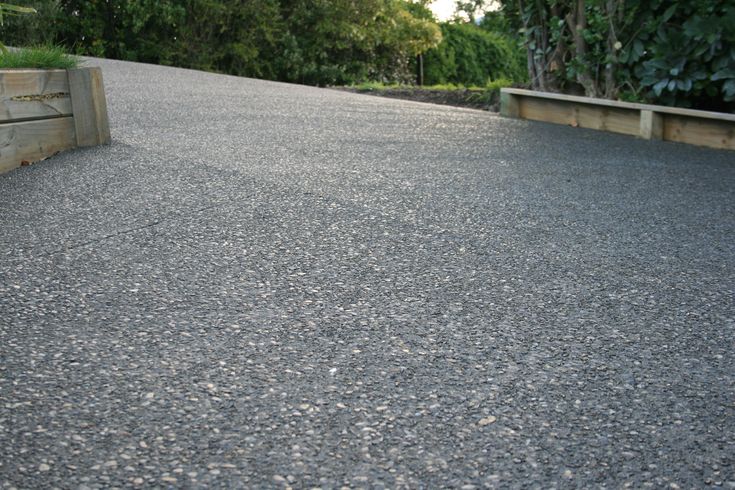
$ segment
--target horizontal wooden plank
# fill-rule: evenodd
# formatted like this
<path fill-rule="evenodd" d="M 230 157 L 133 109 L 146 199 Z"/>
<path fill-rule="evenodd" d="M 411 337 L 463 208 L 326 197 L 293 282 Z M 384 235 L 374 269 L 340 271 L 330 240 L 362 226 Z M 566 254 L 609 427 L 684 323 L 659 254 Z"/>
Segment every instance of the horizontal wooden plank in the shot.
<path fill-rule="evenodd" d="M 68 93 L 65 94 L 60 94 L 49 97 L 28 97 L 7 99 L 0 101 L 0 123 L 18 121 L 49 118 L 53 117 L 72 116 L 72 108 L 71 99 Z"/>
<path fill-rule="evenodd" d="M 663 116 L 663 138 L 666 140 L 721 149 L 726 149 L 735 150 L 735 122 L 728 122 L 694 118 L 676 115 L 667 114 Z"/>
<path fill-rule="evenodd" d="M 8 171 L 19 166 L 25 162 L 31 163 L 50 156 L 60 151 L 76 147 L 76 138 L 73 117 L 63 117 L 51 119 L 14 123 L 0 124 L 0 173 Z"/>
<path fill-rule="evenodd" d="M 501 93 L 507 93 L 523 97 L 529 97 L 553 100 L 572 102 L 617 108 L 622 109 L 647 110 L 654 112 L 701 118 L 722 120 L 735 122 L 735 114 L 696 110 L 647 104 L 641 104 L 595 98 L 576 96 L 554 93 L 511 88 L 502 88 Z"/>
<path fill-rule="evenodd" d="M 638 135 L 640 129 L 639 112 L 634 110 L 606 107 L 597 107 L 586 104 L 578 104 L 567 101 L 528 97 L 519 97 L 519 114 L 521 118 L 593 129 L 602 130 L 631 135 Z"/>
<path fill-rule="evenodd" d="M 67 71 L 63 70 L 5 70 L 0 72 L 0 123 L 13 121 L 65 116 L 72 115 L 72 108 Z"/>

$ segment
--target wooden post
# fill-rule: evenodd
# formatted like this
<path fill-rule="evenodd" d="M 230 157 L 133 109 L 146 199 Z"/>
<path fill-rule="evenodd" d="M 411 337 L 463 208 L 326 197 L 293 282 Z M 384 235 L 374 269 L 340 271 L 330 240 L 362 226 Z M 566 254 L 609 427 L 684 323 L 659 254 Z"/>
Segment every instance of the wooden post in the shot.
<path fill-rule="evenodd" d="M 515 118 L 519 118 L 520 116 L 519 97 L 516 96 L 501 89 L 500 99 L 501 105 L 500 112 L 502 116 Z"/>
<path fill-rule="evenodd" d="M 662 115 L 650 110 L 640 110 L 640 137 L 646 139 L 653 139 L 658 140 L 663 139 L 663 119 Z"/>
<path fill-rule="evenodd" d="M 111 140 L 105 95 L 100 67 L 85 68 L 68 70 L 70 91 L 76 134 L 77 145 L 81 147 L 109 144 Z"/>

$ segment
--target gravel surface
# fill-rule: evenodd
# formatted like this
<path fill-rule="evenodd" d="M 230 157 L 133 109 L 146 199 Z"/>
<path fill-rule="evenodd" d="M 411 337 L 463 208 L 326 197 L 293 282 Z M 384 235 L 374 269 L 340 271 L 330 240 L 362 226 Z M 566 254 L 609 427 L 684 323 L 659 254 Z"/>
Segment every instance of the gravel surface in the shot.
<path fill-rule="evenodd" d="M 735 153 L 502 118 L 483 112 L 124 62 L 92 61 L 103 66 L 114 139 L 112 146 L 72 151 L 0 177 L 0 488 L 217 487 L 557 488 L 735 486 Z"/>

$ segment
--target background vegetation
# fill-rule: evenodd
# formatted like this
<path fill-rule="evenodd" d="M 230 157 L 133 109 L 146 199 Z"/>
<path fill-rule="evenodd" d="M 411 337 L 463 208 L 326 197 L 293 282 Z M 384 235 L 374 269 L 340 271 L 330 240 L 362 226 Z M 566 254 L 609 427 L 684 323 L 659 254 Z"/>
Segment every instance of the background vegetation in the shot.
<path fill-rule="evenodd" d="M 454 83 L 464 85 L 480 85 L 497 78 L 524 78 L 521 49 L 514 38 L 482 30 L 476 25 L 438 24 L 426 6 L 427 0 L 42 0 L 28 1 L 16 0 L 17 4 L 37 8 L 38 16 L 7 18 L 3 35 L 7 45 L 60 44 L 77 54 L 179 66 L 261 78 L 318 85 L 349 84 L 370 81 L 397 83 L 416 82 L 417 56 L 424 55 L 424 66 L 432 83 Z"/>
<path fill-rule="evenodd" d="M 494 16 L 521 32 L 527 51 L 527 66 L 532 87 L 539 90 L 561 91 L 599 97 L 726 111 L 735 110 L 735 0 L 502 0 L 503 9 Z"/>
<path fill-rule="evenodd" d="M 422 67 L 426 85 L 486 86 L 497 80 L 538 89 L 609 98 L 727 111 L 735 111 L 735 0 L 497 0 L 458 0 L 455 20 L 439 24 L 427 7 L 427 0 L 18 0 L 15 4 L 37 8 L 39 15 L 5 18 L 2 41 L 13 46 L 41 44 L 62 45 L 75 54 L 88 55 L 194 68 L 233 74 L 316 85 L 347 85 L 368 82 L 414 84 Z"/>

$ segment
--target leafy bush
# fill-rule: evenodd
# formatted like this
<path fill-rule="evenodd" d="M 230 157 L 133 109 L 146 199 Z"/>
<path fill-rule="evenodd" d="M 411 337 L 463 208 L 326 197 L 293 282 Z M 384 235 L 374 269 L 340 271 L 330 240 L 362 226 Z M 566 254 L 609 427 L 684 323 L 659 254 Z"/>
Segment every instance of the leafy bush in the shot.
<path fill-rule="evenodd" d="M 0 23 L 2 27 L 2 35 L 3 45 L 14 46 L 19 46 L 31 44 L 51 44 L 53 37 L 43 35 L 48 32 L 47 21 L 48 16 L 44 6 L 51 4 L 47 0 L 45 2 L 26 2 L 22 3 L 21 8 L 27 11 L 20 14 L 34 12 L 34 15 L 14 15 L 13 10 L 5 10 L 5 7 L 0 5 L 0 14 L 4 11 L 4 15 L 0 15 Z"/>
<path fill-rule="evenodd" d="M 443 40 L 438 47 L 425 53 L 425 79 L 427 84 L 443 84 L 448 83 L 483 86 L 490 80 L 501 78 L 516 80 L 524 80 L 526 75 L 523 53 L 513 40 L 501 34 L 484 30 L 473 24 L 467 23 L 446 23 L 441 25 Z"/>
<path fill-rule="evenodd" d="M 660 2 L 656 9 L 648 11 L 640 32 L 621 54 L 621 62 L 625 63 L 619 77 L 634 81 L 626 95 L 631 96 L 637 95 L 654 102 L 669 105 L 727 110 L 733 110 L 735 98 L 735 4 L 712 0 L 680 1 L 672 4 Z M 639 81 L 639 87 L 635 87 L 635 81 Z"/>
<path fill-rule="evenodd" d="M 617 0 L 542 0 L 531 2 L 516 0 L 502 0 L 504 14 L 500 20 L 508 21 L 523 34 L 527 52 L 529 75 L 533 89 L 582 93 L 590 96 L 733 112 L 735 108 L 735 2 L 718 0 L 643 0 L 636 2 Z"/>
<path fill-rule="evenodd" d="M 174 0 L 18 0 L 19 4 L 35 7 L 39 12 L 35 19 L 12 19 L 7 26 L 8 42 L 13 45 L 62 44 L 78 54 L 179 66 L 256 77 L 320 85 L 348 83 L 370 79 L 405 81 L 413 76 L 411 63 L 415 56 L 438 44 L 441 38 L 439 27 L 420 7 L 402 0 Z"/>

